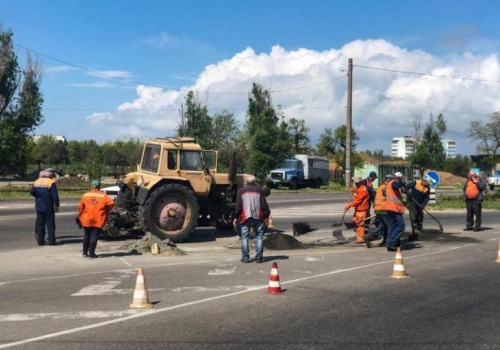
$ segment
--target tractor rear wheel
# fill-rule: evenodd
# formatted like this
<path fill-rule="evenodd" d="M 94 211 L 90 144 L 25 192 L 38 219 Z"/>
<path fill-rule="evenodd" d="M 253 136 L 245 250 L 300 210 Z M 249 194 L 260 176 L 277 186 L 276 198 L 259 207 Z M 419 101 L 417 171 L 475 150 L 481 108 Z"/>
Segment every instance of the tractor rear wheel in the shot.
<path fill-rule="evenodd" d="M 162 240 L 169 239 L 173 242 L 179 242 L 188 237 L 193 232 L 198 220 L 199 214 L 199 206 L 196 197 L 191 189 L 179 184 L 169 184 L 157 188 L 150 196 L 139 210 L 141 227 L 144 232 L 150 232 Z"/>

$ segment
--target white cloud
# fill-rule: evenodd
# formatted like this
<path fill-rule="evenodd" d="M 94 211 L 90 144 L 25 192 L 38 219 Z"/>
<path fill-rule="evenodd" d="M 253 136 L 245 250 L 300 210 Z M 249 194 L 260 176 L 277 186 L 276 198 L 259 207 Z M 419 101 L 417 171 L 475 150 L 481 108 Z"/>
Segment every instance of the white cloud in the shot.
<path fill-rule="evenodd" d="M 485 120 L 487 115 L 500 108 L 500 83 L 450 79 L 423 75 L 398 73 L 393 71 L 417 72 L 449 77 L 460 77 L 500 81 L 500 64 L 497 55 L 479 56 L 468 53 L 461 56 L 454 55 L 438 57 L 420 50 L 409 51 L 384 40 L 356 40 L 339 48 L 320 52 L 302 48 L 291 52 L 277 45 L 268 53 L 257 53 L 251 48 L 247 48 L 228 59 L 209 65 L 199 75 L 194 84 L 183 89 L 208 92 L 207 104 L 211 114 L 224 109 L 234 112 L 241 125 L 243 124 L 252 83 L 256 82 L 273 91 L 272 96 L 275 106 L 280 105 L 286 117 L 303 118 L 311 129 L 310 138 L 315 143 L 325 127 L 335 129 L 346 122 L 346 73 L 348 58 L 353 58 L 354 63 L 353 82 L 353 126 L 360 137 L 357 150 L 372 149 L 383 149 L 385 154 L 389 153 L 392 138 L 413 133 L 409 123 L 416 116 L 420 115 L 425 125 L 430 114 L 444 113 L 448 126 L 449 133 L 444 137 L 456 138 L 459 153 L 467 154 L 474 153 L 474 147 L 466 144 L 466 132 L 471 120 Z M 116 112 L 105 116 L 98 114 L 89 117 L 89 121 L 98 120 L 105 125 L 120 126 L 120 134 L 140 136 L 165 136 L 173 134 L 179 121 L 179 108 L 183 101 L 186 93 L 141 85 L 137 87 L 137 98 L 119 106 Z M 111 135 L 115 138 L 121 135 Z M 169 41 L 168 35 L 164 40 Z"/>

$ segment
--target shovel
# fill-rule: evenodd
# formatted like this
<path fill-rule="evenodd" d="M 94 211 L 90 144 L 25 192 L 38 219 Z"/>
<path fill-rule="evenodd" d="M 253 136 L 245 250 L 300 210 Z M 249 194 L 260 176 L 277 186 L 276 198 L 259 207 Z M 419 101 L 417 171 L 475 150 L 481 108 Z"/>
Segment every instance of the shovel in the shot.
<path fill-rule="evenodd" d="M 352 229 L 357 227 L 357 222 L 356 224 L 353 220 L 352 222 L 346 222 L 344 223 L 347 229 Z M 376 215 L 372 215 L 374 216 L 367 217 L 364 221 L 369 220 L 376 217 Z M 365 225 L 365 227 L 368 226 L 370 225 Z"/>
<path fill-rule="evenodd" d="M 443 227 L 440 221 L 435 217 L 427 210 L 424 208 L 426 207 L 422 208 L 421 206 L 416 200 L 412 198 L 413 202 L 414 202 L 418 205 L 432 218 L 438 223 L 440 231 L 443 232 L 444 232 Z"/>
<path fill-rule="evenodd" d="M 349 210 L 344 210 L 344 212 L 343 214 L 340 222 L 334 223 L 330 226 L 334 227 L 338 227 L 343 225 L 344 224 L 344 220 L 346 213 Z M 348 202 L 348 203 L 351 202 L 352 196 L 353 196 L 353 192 L 351 192 Z"/>

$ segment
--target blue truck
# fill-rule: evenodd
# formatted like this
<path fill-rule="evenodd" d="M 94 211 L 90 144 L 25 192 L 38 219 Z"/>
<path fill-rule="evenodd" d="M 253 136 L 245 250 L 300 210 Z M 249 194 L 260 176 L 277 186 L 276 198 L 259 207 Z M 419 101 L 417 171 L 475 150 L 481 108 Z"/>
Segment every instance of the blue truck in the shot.
<path fill-rule="evenodd" d="M 274 169 L 267 175 L 266 182 L 267 186 L 271 188 L 276 188 L 282 186 L 288 187 L 290 189 L 296 189 L 299 187 L 307 187 L 318 188 L 321 186 L 329 184 L 329 162 L 327 158 L 302 154 L 297 154 L 290 158 L 286 159 L 280 164 L 278 168 Z"/>

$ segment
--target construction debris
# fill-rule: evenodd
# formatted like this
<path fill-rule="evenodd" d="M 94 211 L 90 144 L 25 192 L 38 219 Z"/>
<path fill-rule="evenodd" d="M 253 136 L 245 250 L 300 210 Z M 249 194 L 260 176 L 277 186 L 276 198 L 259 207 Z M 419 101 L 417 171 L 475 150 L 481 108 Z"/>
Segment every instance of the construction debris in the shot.
<path fill-rule="evenodd" d="M 168 239 L 163 241 L 157 237 L 150 233 L 147 233 L 142 239 L 127 243 L 120 248 L 126 250 L 134 251 L 141 254 L 148 253 L 161 255 L 176 256 L 186 255 L 186 252 L 180 249 L 172 242 Z"/>
<path fill-rule="evenodd" d="M 305 249 L 306 245 L 302 243 L 292 236 L 287 234 L 279 233 L 269 233 L 264 236 L 263 243 L 265 249 L 272 250 L 284 250 Z M 241 243 L 239 239 L 226 246 L 226 248 L 233 249 L 240 249 Z M 250 249 L 255 249 L 255 239 L 251 238 L 249 241 L 249 245 Z"/>

